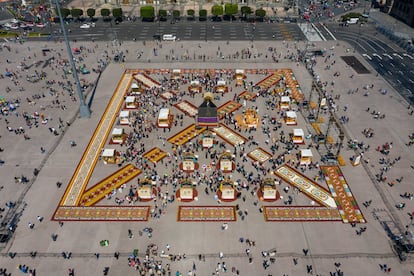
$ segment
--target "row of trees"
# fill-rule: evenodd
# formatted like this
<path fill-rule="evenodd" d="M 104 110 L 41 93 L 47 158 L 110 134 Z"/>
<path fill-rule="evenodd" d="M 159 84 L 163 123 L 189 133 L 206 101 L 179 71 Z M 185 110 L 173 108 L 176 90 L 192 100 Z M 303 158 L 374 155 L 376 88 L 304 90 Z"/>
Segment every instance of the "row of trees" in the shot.
<path fill-rule="evenodd" d="M 74 8 L 70 9 L 66 8 L 61 8 L 61 13 L 63 18 L 67 18 L 70 14 L 73 18 L 77 18 L 77 19 L 84 15 L 84 11 L 82 9 Z M 116 8 L 112 9 L 112 11 L 109 9 L 101 9 L 99 14 L 103 17 L 108 17 L 112 14 L 113 17 L 118 18 L 122 18 L 123 14 L 122 8 Z M 96 10 L 91 8 L 87 9 L 86 14 L 88 17 L 93 18 L 96 14 Z"/>
<path fill-rule="evenodd" d="M 224 4 L 224 8 L 222 5 L 216 5 L 212 6 L 211 11 L 212 16 L 220 16 L 224 15 L 233 16 L 239 14 L 238 4 Z M 84 10 L 77 8 L 67 9 L 69 8 L 61 8 L 62 18 L 67 18 L 70 14 L 74 18 L 79 18 L 84 15 Z M 100 10 L 100 15 L 105 18 L 106 17 L 112 16 L 116 18 L 121 18 L 123 14 L 122 8 L 106 9 L 105 8 Z M 141 13 L 141 17 L 150 19 L 155 17 L 155 10 L 153 6 L 144 6 L 140 8 Z M 253 13 L 252 9 L 248 6 L 242 6 L 240 10 L 242 16 L 247 17 Z M 92 19 L 96 14 L 96 10 L 92 8 L 86 9 L 86 15 Z M 260 8 L 255 11 L 255 16 L 260 17 L 265 17 L 266 11 Z M 201 8 L 198 15 L 201 18 L 207 18 L 207 10 Z M 167 10 L 159 9 L 157 16 L 162 17 L 167 17 Z M 187 16 L 191 17 L 195 17 L 195 10 L 189 9 L 187 12 Z M 173 10 L 173 18 L 180 18 L 180 10 Z"/>
<path fill-rule="evenodd" d="M 222 5 L 216 5 L 212 6 L 211 11 L 212 16 L 220 16 L 224 15 L 233 16 L 238 14 L 239 12 L 237 4 L 229 4 L 224 4 L 224 8 Z M 142 18 L 155 18 L 155 10 L 153 6 L 144 6 L 140 8 Z M 247 17 L 253 13 L 252 9 L 248 6 L 242 6 L 240 10 L 242 16 Z M 266 15 L 266 11 L 261 8 L 255 11 L 255 16 L 264 18 Z M 207 10 L 201 9 L 198 14 L 200 18 L 207 18 Z M 167 17 L 167 10 L 160 9 L 157 16 L 163 17 Z M 195 10 L 189 9 L 187 12 L 187 16 L 191 17 L 195 17 Z M 180 10 L 173 10 L 173 17 L 175 18 L 180 17 Z"/>

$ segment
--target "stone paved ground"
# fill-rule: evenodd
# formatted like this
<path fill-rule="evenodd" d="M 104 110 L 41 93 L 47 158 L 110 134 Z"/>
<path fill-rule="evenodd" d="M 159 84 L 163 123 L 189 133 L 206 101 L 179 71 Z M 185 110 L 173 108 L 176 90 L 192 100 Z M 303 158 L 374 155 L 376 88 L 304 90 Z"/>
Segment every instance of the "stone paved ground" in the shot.
<path fill-rule="evenodd" d="M 151 68 L 226 67 L 243 68 L 283 67 L 292 68 L 305 93 L 309 93 L 312 78 L 301 65 L 282 59 L 288 50 L 283 42 L 257 43 L 236 42 L 220 45 L 221 56 L 214 42 L 202 43 L 175 42 L 162 44 L 162 48 L 153 42 L 129 42 L 121 45 L 124 52 L 128 49 L 125 65 L 111 64 L 105 71 L 99 83 L 91 108 L 93 112 L 90 119 L 76 119 L 76 105 L 67 94 L 59 95 L 59 100 L 67 109 L 63 111 L 56 103 L 45 87 L 45 82 L 30 84 L 24 80 L 26 75 L 42 70 L 42 66 L 19 73 L 19 80 L 26 91 L 19 92 L 10 80 L 2 78 L 3 96 L 7 99 L 21 98 L 21 107 L 17 110 L 20 115 L 3 116 L 0 121 L 1 129 L 0 147 L 4 149 L 0 158 L 6 162 L 0 168 L 0 173 L 3 179 L 0 202 L 3 208 L 6 201 L 17 201 L 28 185 L 33 185 L 22 200 L 27 204 L 13 239 L 2 251 L 0 264 L 14 274 L 20 273 L 16 268 L 20 263 L 36 268 L 38 275 L 67 275 L 67 268 L 75 267 L 77 275 L 87 275 L 99 273 L 106 266 L 110 266 L 110 273 L 116 275 L 133 273 L 126 263 L 126 257 L 135 247 L 142 251 L 151 241 L 163 247 L 168 243 L 172 246 L 169 252 L 186 254 L 188 260 L 172 263 L 172 272 L 178 270 L 184 273 L 191 269 L 194 260 L 199 275 L 211 275 L 219 261 L 226 261 L 228 269 L 234 266 L 241 270 L 241 275 L 265 275 L 260 251 L 274 248 L 278 250 L 276 263 L 270 266 L 268 274 L 306 275 L 306 264 L 313 265 L 314 274 L 328 275 L 335 269 L 334 262 L 342 262 L 341 269 L 347 275 L 372 275 L 379 271 L 379 264 L 386 263 L 396 275 L 408 275 L 413 263 L 399 263 L 392 251 L 386 233 L 370 213 L 376 208 L 389 210 L 404 225 L 410 223 L 406 213 L 413 211 L 413 201 L 401 199 L 400 193 L 413 192 L 411 184 L 413 159 L 412 148 L 405 146 L 414 124 L 404 101 L 384 80 L 373 73 L 359 76 L 339 58 L 349 46 L 334 42 L 319 43 L 316 47 L 329 49 L 335 45 L 335 64 L 331 70 L 325 70 L 324 57 L 318 57 L 315 70 L 323 82 L 335 80 L 334 87 L 327 86 L 335 95 L 340 94 L 338 115 L 351 117 L 345 128 L 349 137 L 370 143 L 371 149 L 363 156 L 371 161 L 366 165 L 374 176 L 381 169 L 378 160 L 382 155 L 374 150 L 379 145 L 392 141 L 391 159 L 401 156 L 401 160 L 387 174 L 389 181 L 404 176 L 404 180 L 391 188 L 385 183 L 372 184 L 363 166 L 353 167 L 348 164 L 342 169 L 359 204 L 372 198 L 372 205 L 367 209 L 362 209 L 368 221 L 366 233 L 357 236 L 353 227 L 340 223 L 265 223 L 261 214 L 253 206 L 250 197 L 242 207 L 250 209 L 247 220 L 229 223 L 229 229 L 222 232 L 220 223 L 176 223 L 176 202 L 169 207 L 166 214 L 160 221 L 151 220 L 147 223 L 66 223 L 62 228 L 50 219 L 79 160 L 122 73 L 123 68 Z M 1 53 L 0 73 L 7 68 L 15 71 L 25 56 L 29 65 L 35 60 L 44 60 L 59 52 L 64 53 L 62 44 L 47 45 L 52 51 L 43 57 L 41 51 L 45 44 L 28 42 L 22 45 L 10 43 L 11 53 L 4 49 Z M 77 42 L 73 47 L 83 46 L 96 52 L 83 57 L 88 68 L 97 68 L 97 59 L 101 59 L 103 50 L 108 50 L 112 57 L 112 46 L 103 44 L 97 45 L 87 42 Z M 23 111 L 44 113 L 49 123 L 29 129 L 20 118 Z M 228 55 L 248 47 L 262 56 L 255 59 L 238 61 L 225 59 Z M 238 242 L 239 236 L 256 240 L 256 247 L 252 248 L 253 263 L 249 265 L 245 253 L 246 246 Z M 153 238 L 135 236 L 132 241 L 127 238 L 127 229 L 132 229 L 135 233 L 146 225 L 154 228 Z M 49 126 L 59 130 L 58 116 L 65 122 L 75 118 L 64 135 L 55 136 L 48 131 Z M 271 63 L 265 55 L 269 46 L 275 47 L 282 53 L 279 64 Z M 34 167 L 41 171 L 33 184 L 14 183 L 14 177 L 24 174 L 32 180 Z M 12 128 L 23 127 L 30 140 L 6 131 L 6 118 Z M 61 79 L 61 69 L 43 68 L 48 73 L 49 79 Z M 378 120 L 365 111 L 367 106 L 386 115 L 386 119 Z M 192 58 L 205 53 L 207 61 L 183 61 L 181 56 L 188 55 Z M 374 138 L 366 139 L 360 131 L 370 126 L 375 132 Z M 38 93 L 46 95 L 30 105 L 26 98 Z M 67 261 L 59 256 L 62 251 L 73 251 L 73 258 Z M 363 85 L 375 84 L 368 97 L 363 96 Z M 171 55 L 171 48 L 180 61 L 165 61 L 166 55 Z M 110 239 L 110 247 L 101 248 L 98 244 L 101 239 Z M 393 205 L 404 201 L 407 205 L 403 211 L 397 211 Z M 111 257 L 116 250 L 123 254 L 119 261 Z M 342 150 L 346 161 L 353 155 L 352 151 Z M 93 83 L 96 74 L 80 76 Z M 31 258 L 26 254 L 32 251 L 39 251 L 39 257 Z M 198 262 L 198 254 L 206 254 L 206 262 Z M 14 260 L 6 256 L 8 252 L 18 252 Z M 144 51 L 141 59 L 136 61 L 136 51 Z M 71 149 L 69 140 L 75 140 L 79 146 Z M 50 237 L 53 232 L 59 235 L 57 241 L 53 242 Z M 386 96 L 378 92 L 379 88 L 390 91 Z M 305 257 L 302 248 L 310 248 L 310 254 Z M 33 231 L 27 227 L 29 222 L 36 223 Z M 44 216 L 44 221 L 40 223 L 35 219 L 39 215 Z M 54 183 L 58 181 L 64 183 L 59 190 Z M 350 94 L 346 92 L 359 88 L 359 93 Z M 298 257 L 298 266 L 293 264 L 292 257 Z M 158 49 L 158 56 L 153 57 L 153 47 Z M 224 252 L 224 259 L 220 260 L 218 256 L 220 251 Z M 94 255 L 97 251 L 102 254 L 98 261 Z M 337 70 L 341 73 L 341 77 L 332 77 Z M 8 94 L 4 89 L 7 85 L 12 89 Z M 287 46 L 293 52 L 293 42 Z M 44 147 L 46 151 L 43 155 L 39 147 Z M 342 111 L 345 105 L 349 105 L 347 111 Z M 298 44 L 301 49 L 305 46 L 303 42 Z M 359 60 L 369 67 L 359 55 Z M 300 117 L 300 123 L 304 125 L 304 119 Z"/>

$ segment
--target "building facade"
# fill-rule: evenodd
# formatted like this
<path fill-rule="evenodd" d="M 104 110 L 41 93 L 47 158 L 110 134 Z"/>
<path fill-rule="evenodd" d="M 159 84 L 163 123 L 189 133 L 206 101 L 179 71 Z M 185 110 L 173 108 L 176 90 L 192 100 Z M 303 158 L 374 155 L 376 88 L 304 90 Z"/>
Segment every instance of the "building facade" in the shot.
<path fill-rule="evenodd" d="M 391 15 L 412 27 L 414 27 L 414 0 L 394 0 L 393 6 L 392 6 L 390 14 Z"/>

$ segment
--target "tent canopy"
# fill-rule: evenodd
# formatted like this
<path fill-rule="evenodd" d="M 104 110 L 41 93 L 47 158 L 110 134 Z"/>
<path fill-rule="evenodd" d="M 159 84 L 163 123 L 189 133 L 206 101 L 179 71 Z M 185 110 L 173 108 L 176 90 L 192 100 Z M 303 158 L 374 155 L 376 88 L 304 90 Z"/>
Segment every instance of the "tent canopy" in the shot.
<path fill-rule="evenodd" d="M 312 151 L 309 149 L 301 149 L 301 156 L 304 157 L 313 157 Z"/>
<path fill-rule="evenodd" d="M 302 136 L 302 137 L 304 136 L 304 132 L 303 129 L 293 129 L 293 135 L 296 136 Z"/>
<path fill-rule="evenodd" d="M 131 103 L 135 102 L 135 96 L 127 96 L 125 100 L 126 103 Z"/>
<path fill-rule="evenodd" d="M 115 149 L 104 149 L 102 155 L 102 157 L 111 157 L 115 156 Z"/>
<path fill-rule="evenodd" d="M 286 114 L 287 117 L 290 118 L 297 118 L 296 112 L 292 111 L 287 111 Z"/>
<path fill-rule="evenodd" d="M 120 112 L 120 116 L 121 118 L 125 118 L 129 117 L 129 111 L 128 110 L 124 110 Z"/>

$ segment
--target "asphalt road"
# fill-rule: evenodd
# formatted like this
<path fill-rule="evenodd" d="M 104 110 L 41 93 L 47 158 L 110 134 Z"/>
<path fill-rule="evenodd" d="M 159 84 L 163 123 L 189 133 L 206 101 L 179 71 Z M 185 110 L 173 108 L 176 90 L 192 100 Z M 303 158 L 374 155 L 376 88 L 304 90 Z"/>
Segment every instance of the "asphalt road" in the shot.
<path fill-rule="evenodd" d="M 208 21 L 202 22 L 197 21 L 191 22 L 183 20 L 172 24 L 169 22 L 160 22 L 148 23 L 136 21 L 137 22 L 123 22 L 117 25 L 112 22 L 106 22 L 98 21 L 95 26 L 88 29 L 80 29 L 80 23 L 72 23 L 66 27 L 71 30 L 68 36 L 72 39 L 80 39 L 91 38 L 101 41 L 117 39 L 121 41 L 128 41 L 135 39 L 139 41 L 144 40 L 152 40 L 154 34 L 174 34 L 181 40 L 222 41 L 233 40 L 283 40 L 290 41 L 305 40 L 305 36 L 297 25 L 293 23 L 258 23 L 254 24 L 242 22 L 212 22 Z M 52 24 L 52 32 L 59 36 L 59 24 Z"/>
<path fill-rule="evenodd" d="M 412 88 L 414 84 L 414 56 L 408 54 L 397 46 L 387 38 L 376 31 L 375 26 L 368 24 L 361 25 L 357 24 L 346 27 L 342 27 L 335 23 L 327 23 L 327 27 L 332 35 L 326 35 L 326 40 L 332 40 L 334 39 L 346 41 L 352 45 L 371 65 L 381 75 L 410 103 L 414 105 L 414 89 Z M 316 25 L 325 35 L 327 33 L 321 24 Z"/>

